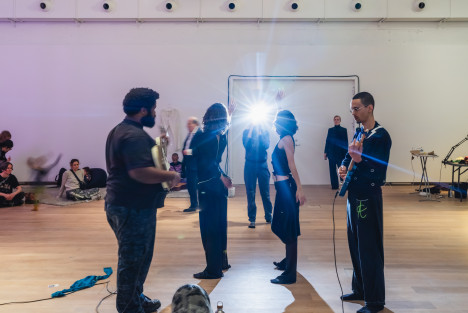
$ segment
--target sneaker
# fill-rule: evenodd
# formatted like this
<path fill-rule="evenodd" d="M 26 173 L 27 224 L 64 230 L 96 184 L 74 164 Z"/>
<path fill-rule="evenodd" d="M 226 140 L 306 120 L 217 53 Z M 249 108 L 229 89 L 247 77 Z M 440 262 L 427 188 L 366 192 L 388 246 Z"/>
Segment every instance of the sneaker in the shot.
<path fill-rule="evenodd" d="M 142 305 L 143 310 L 147 313 L 157 312 L 157 310 L 161 307 L 161 303 L 160 300 L 156 299 L 151 299 L 145 295 L 141 293 L 140 297 L 142 301 L 141 305 Z"/>
<path fill-rule="evenodd" d="M 255 227 L 255 222 L 251 222 L 248 227 L 249 228 L 255 228 L 256 226 Z"/>

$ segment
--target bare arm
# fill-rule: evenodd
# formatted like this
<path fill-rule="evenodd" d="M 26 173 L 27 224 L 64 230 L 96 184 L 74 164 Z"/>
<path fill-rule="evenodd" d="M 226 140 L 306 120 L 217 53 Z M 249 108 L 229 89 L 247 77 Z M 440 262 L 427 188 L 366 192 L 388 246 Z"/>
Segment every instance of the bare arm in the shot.
<path fill-rule="evenodd" d="M 167 182 L 172 186 L 176 185 L 180 180 L 180 175 L 176 172 L 162 170 L 155 167 L 146 167 L 142 168 L 138 168 L 134 169 L 128 171 L 129 176 L 133 179 L 141 183 L 146 184 L 154 184 L 158 183 Z"/>
<path fill-rule="evenodd" d="M 290 136 L 286 136 L 282 139 L 283 143 L 283 147 L 286 153 L 287 158 L 288 162 L 288 165 L 291 171 L 291 173 L 297 185 L 296 200 L 302 205 L 307 201 L 303 192 L 302 186 L 298 172 L 295 164 L 294 155 L 294 149 L 295 151 L 294 143 L 291 137 Z"/>

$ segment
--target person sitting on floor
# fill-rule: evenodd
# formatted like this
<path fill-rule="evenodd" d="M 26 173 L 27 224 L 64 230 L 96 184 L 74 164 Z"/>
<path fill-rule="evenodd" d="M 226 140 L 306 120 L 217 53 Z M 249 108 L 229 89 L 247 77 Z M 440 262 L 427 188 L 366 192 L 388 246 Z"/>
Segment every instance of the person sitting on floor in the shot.
<path fill-rule="evenodd" d="M 11 157 L 6 158 L 6 153 L 12 150 L 13 146 L 13 142 L 9 139 L 8 139 L 0 143 L 0 162 L 9 162 L 11 161 Z"/>
<path fill-rule="evenodd" d="M 174 171 L 178 173 L 182 176 L 182 162 L 179 161 L 179 157 L 178 153 L 173 153 L 172 156 L 172 161 L 174 161 L 170 163 L 170 166 L 169 171 Z M 181 178 L 180 182 L 170 190 L 175 191 L 176 191 L 187 188 L 186 187 L 186 178 Z"/>
<path fill-rule="evenodd" d="M 16 177 L 11 173 L 13 170 L 13 164 L 9 162 L 2 162 L 0 165 L 0 207 L 11 206 L 18 206 L 23 204 L 24 193 L 21 186 L 20 186 Z"/>
<path fill-rule="evenodd" d="M 84 175 L 84 181 L 87 186 L 91 183 L 92 178 L 91 171 L 89 167 L 83 167 Z"/>
<path fill-rule="evenodd" d="M 86 189 L 86 184 L 84 178 L 85 172 L 79 168 L 79 159 L 72 159 L 70 162 L 71 169 L 64 172 L 62 178 L 62 182 L 57 198 L 62 197 L 64 192 L 66 193 L 66 199 L 77 201 L 78 200 L 83 200 L 100 199 L 99 188 Z"/>

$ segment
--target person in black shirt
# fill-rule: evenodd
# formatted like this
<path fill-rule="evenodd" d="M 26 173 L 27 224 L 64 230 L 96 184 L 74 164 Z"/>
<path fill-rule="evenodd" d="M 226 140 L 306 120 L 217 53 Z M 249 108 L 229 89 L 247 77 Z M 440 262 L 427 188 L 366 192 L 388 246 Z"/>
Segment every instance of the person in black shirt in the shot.
<path fill-rule="evenodd" d="M 9 139 L 8 139 L 0 143 L 0 162 L 9 162 L 11 161 L 11 157 L 6 158 L 6 153 L 7 153 L 12 150 L 13 146 L 13 142 Z"/>
<path fill-rule="evenodd" d="M 106 162 L 108 174 L 107 189 L 105 208 L 108 221 L 117 238 L 119 248 L 118 252 L 117 291 L 116 307 L 119 313 L 142 313 L 155 312 L 161 305 L 160 300 L 152 300 L 143 294 L 143 287 L 152 259 L 154 247 L 157 208 L 163 207 L 166 194 L 160 183 L 168 182 L 171 187 L 179 182 L 181 176 L 177 173 L 156 168 L 151 153 L 151 148 L 155 145 L 155 141 L 144 131 L 142 127 L 153 127 L 155 123 L 155 115 L 156 101 L 159 97 L 159 93 L 147 88 L 134 88 L 128 92 L 123 101 L 123 109 L 126 114 L 125 119 L 109 132 L 106 144 Z"/>
<path fill-rule="evenodd" d="M 222 103 L 216 103 L 208 108 L 203 118 L 204 128 L 202 133 L 194 137 L 195 141 L 192 146 L 192 152 L 197 161 L 199 202 L 200 207 L 199 218 L 201 236 L 206 258 L 206 268 L 201 272 L 194 274 L 194 278 L 201 279 L 215 279 L 223 277 L 223 270 L 230 268 L 227 256 L 227 202 L 228 190 L 232 185 L 230 178 L 225 175 L 219 164 L 227 144 L 226 135 L 225 133 L 229 123 L 229 115 L 226 108 Z"/>
<path fill-rule="evenodd" d="M 270 178 L 270 174 L 267 163 L 267 150 L 269 147 L 270 143 L 268 131 L 260 125 L 251 124 L 249 128 L 245 129 L 243 133 L 243 144 L 246 152 L 245 153 L 244 177 L 248 206 L 248 216 L 250 223 L 249 228 L 255 228 L 255 225 L 257 209 L 255 199 L 257 179 L 264 209 L 266 222 L 271 223 L 272 205 L 270 198 L 269 184 Z"/>
<path fill-rule="evenodd" d="M 287 110 L 281 110 L 277 115 L 274 123 L 276 130 L 280 137 L 272 155 L 272 162 L 276 193 L 272 223 L 271 227 L 273 231 L 285 245 L 286 251 L 286 256 L 281 262 L 272 262 L 278 269 L 284 271 L 281 275 L 271 280 L 271 283 L 278 284 L 292 284 L 296 282 L 297 256 L 298 236 L 300 235 L 299 212 L 299 207 L 305 203 L 306 199 L 302 187 L 298 171 L 294 160 L 295 146 L 294 135 L 298 129 L 296 120 L 293 114 Z"/>
<path fill-rule="evenodd" d="M 376 122 L 373 115 L 375 104 L 373 96 L 366 92 L 360 92 L 354 96 L 349 108 L 356 122 L 362 123 L 362 128 L 357 131 L 339 170 L 340 176 L 345 179 L 348 166 L 353 159 L 354 163 L 354 172 L 348 187 L 347 212 L 347 223 L 348 243 L 353 266 L 352 293 L 342 296 L 342 301 L 365 300 L 365 306 L 356 312 L 361 313 L 375 313 L 383 310 L 385 303 L 383 228 L 383 203 L 381 186 L 385 184 L 386 174 L 392 142 L 389 134 L 383 127 Z M 363 133 L 365 137 L 361 146 L 359 142 Z"/>
<path fill-rule="evenodd" d="M 338 189 L 339 185 L 338 181 L 337 168 L 339 168 L 347 152 L 348 142 L 348 137 L 346 128 L 340 126 L 341 120 L 340 116 L 336 115 L 334 118 L 334 127 L 328 129 L 324 153 L 324 159 L 329 161 L 329 169 L 331 185 L 334 190 Z"/>
<path fill-rule="evenodd" d="M 11 174 L 13 167 L 12 163 L 8 162 L 0 162 L 0 207 L 9 206 L 18 206 L 24 203 L 23 199 L 25 195 L 15 175 Z"/>

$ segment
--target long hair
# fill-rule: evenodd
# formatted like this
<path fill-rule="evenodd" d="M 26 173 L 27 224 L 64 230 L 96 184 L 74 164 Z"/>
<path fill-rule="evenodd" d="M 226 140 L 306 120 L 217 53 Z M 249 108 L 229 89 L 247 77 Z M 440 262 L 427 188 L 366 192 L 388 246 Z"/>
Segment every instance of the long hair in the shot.
<path fill-rule="evenodd" d="M 278 112 L 275 119 L 274 123 L 277 133 L 282 137 L 287 135 L 291 135 L 292 136 L 296 133 L 298 129 L 297 122 L 293 114 L 288 110 L 283 110 L 279 112 Z"/>
<path fill-rule="evenodd" d="M 205 131 L 209 132 L 222 133 L 225 131 L 229 124 L 229 119 L 226 106 L 221 103 L 215 103 L 209 107 L 203 117 L 204 132 Z"/>

